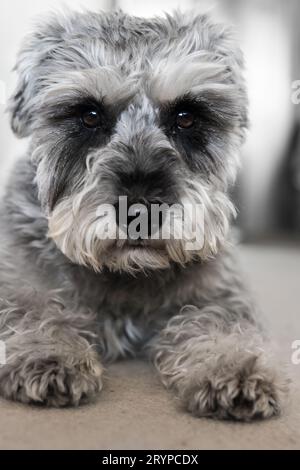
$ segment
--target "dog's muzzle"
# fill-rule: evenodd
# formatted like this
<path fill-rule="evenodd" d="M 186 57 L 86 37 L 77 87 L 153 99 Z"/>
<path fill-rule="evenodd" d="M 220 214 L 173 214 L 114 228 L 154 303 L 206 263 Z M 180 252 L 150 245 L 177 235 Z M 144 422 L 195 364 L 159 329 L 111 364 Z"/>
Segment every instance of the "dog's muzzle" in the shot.
<path fill-rule="evenodd" d="M 159 204 L 152 204 L 148 202 L 130 202 L 126 211 L 122 208 L 122 203 L 115 203 L 116 219 L 117 225 L 126 235 L 128 240 L 132 242 L 150 239 L 159 233 L 164 221 L 164 211 L 158 209 Z M 130 230 L 132 223 L 135 227 L 140 224 L 140 229 L 137 234 Z"/>

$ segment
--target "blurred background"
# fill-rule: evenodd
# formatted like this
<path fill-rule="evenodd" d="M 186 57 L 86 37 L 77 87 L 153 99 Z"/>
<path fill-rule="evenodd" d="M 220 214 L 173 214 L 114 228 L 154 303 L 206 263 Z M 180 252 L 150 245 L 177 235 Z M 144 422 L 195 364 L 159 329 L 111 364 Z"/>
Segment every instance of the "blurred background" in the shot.
<path fill-rule="evenodd" d="M 75 9 L 87 8 L 94 10 L 107 10 L 120 8 L 132 14 L 143 16 L 157 15 L 175 8 L 209 10 L 219 19 L 223 19 L 234 24 L 246 59 L 246 76 L 249 90 L 251 127 L 246 144 L 243 149 L 243 168 L 235 192 L 235 197 L 240 213 L 238 223 L 240 237 L 244 240 L 261 239 L 276 234 L 292 237 L 298 237 L 300 233 L 300 57 L 298 53 L 299 35 L 298 20 L 300 13 L 300 2 L 296 0 L 237 0 L 153 0 L 149 2 L 132 0 L 21 0 L 1 0 L 0 13 L 0 138 L 1 145 L 0 160 L 0 176 L 1 190 L 6 175 L 14 161 L 22 152 L 27 143 L 23 140 L 19 141 L 13 135 L 9 126 L 8 117 L 5 113 L 5 101 L 13 89 L 15 80 L 12 70 L 18 49 L 21 44 L 23 35 L 31 29 L 32 17 L 48 10 L 66 5 Z"/>

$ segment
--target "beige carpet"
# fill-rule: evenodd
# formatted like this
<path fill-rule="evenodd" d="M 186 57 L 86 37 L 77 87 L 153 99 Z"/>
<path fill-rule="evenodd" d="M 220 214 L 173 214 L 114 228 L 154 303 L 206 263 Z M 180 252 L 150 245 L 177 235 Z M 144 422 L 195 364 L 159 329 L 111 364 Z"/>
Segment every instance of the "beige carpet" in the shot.
<path fill-rule="evenodd" d="M 144 448 L 173 449 L 300 449 L 300 366 L 291 366 L 292 342 L 300 337 L 300 245 L 276 245 L 244 246 L 240 249 L 242 266 L 261 307 L 271 322 L 274 335 L 280 349 L 280 358 L 289 365 L 294 381 L 290 399 L 282 417 L 265 422 L 257 422 L 250 424 L 242 424 L 193 418 L 183 411 L 175 399 L 163 389 L 150 366 L 137 361 L 123 362 L 113 366 L 106 372 L 107 378 L 104 390 L 95 404 L 74 409 L 53 410 L 29 407 L 0 400 L 0 449 L 49 449 L 140 449 Z"/>

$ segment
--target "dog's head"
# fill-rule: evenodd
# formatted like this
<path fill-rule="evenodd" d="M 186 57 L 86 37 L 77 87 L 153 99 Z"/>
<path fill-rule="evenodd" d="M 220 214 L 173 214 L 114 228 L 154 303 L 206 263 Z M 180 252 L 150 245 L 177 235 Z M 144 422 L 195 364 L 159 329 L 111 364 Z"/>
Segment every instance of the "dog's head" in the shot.
<path fill-rule="evenodd" d="M 114 270 L 165 269 L 173 262 L 183 264 L 197 257 L 204 258 L 215 253 L 225 240 L 230 218 L 234 211 L 228 196 L 228 187 L 234 181 L 238 164 L 238 155 L 247 122 L 247 102 L 242 73 L 242 56 L 227 28 L 211 22 L 206 15 L 177 14 L 146 20 L 118 12 L 109 14 L 79 13 L 49 17 L 25 43 L 20 53 L 16 68 L 20 79 L 9 106 L 12 117 L 12 129 L 20 136 L 31 136 L 31 150 L 41 205 L 49 220 L 49 233 L 63 253 L 75 262 L 99 270 L 104 266 Z M 195 231 L 204 229 L 201 246 L 188 246 L 191 227 L 182 231 L 180 236 L 160 237 L 173 206 L 177 214 L 172 223 L 177 231 L 182 223 L 178 214 L 183 206 L 202 207 L 203 220 L 193 220 Z M 149 223 L 144 237 L 120 237 L 119 225 L 125 233 L 134 214 Z M 164 213 L 154 225 L 151 217 L 145 217 L 144 209 L 154 206 L 164 205 Z M 120 223 L 120 196 L 127 201 L 128 212 Z M 104 237 L 107 227 L 110 235 Z"/>

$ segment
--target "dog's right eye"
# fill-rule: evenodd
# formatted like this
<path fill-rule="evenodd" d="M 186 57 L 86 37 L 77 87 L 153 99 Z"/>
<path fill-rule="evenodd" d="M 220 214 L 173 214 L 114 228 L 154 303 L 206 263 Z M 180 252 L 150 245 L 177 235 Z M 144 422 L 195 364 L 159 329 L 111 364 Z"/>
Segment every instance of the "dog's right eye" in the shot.
<path fill-rule="evenodd" d="M 193 113 L 188 111 L 179 111 L 176 117 L 176 124 L 178 129 L 189 129 L 192 127 L 193 127 L 195 121 L 195 117 Z"/>
<path fill-rule="evenodd" d="M 96 128 L 100 126 L 101 119 L 100 118 L 99 112 L 95 109 L 87 109 L 89 110 L 85 110 L 81 115 L 81 119 L 84 126 L 88 128 Z"/>

